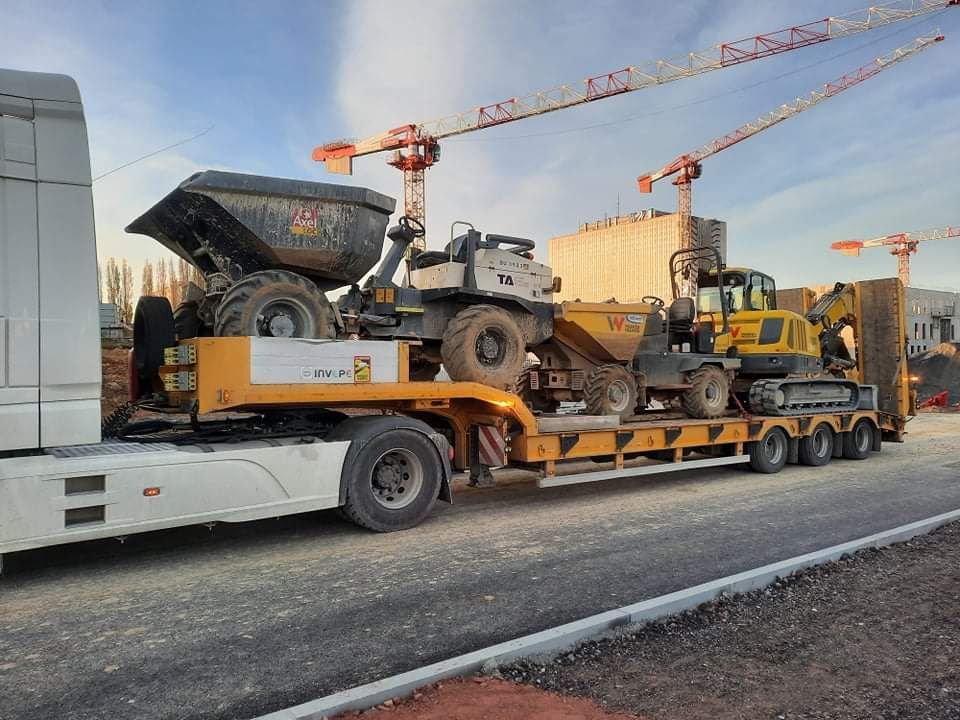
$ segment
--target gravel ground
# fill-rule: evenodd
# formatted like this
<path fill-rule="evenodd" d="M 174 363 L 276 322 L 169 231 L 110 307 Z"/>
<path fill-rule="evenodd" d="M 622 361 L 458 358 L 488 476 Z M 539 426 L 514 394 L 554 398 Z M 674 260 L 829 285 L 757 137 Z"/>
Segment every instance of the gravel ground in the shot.
<path fill-rule="evenodd" d="M 635 628 L 617 637 L 586 643 L 558 657 L 501 668 L 500 673 L 508 679 L 595 700 L 609 710 L 655 718 L 754 718 L 838 720 L 877 719 L 942 720 L 960 718 L 960 526 L 958 522 L 929 535 L 887 549 L 862 551 L 854 557 L 816 568 L 752 593 L 719 600 L 666 621 Z"/>

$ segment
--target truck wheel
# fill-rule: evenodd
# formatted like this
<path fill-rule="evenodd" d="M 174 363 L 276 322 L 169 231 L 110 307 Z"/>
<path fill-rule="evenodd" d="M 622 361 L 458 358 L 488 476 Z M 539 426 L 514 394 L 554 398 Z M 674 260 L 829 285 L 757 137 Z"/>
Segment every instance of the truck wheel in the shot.
<path fill-rule="evenodd" d="M 798 458 L 801 464 L 812 466 L 821 466 L 827 464 L 832 457 L 834 440 L 833 431 L 826 423 L 820 423 L 809 436 L 800 438 L 798 446 Z"/>
<path fill-rule="evenodd" d="M 635 414 L 638 397 L 636 382 L 632 374 L 624 367 L 617 365 L 603 365 L 592 370 L 586 380 L 584 388 L 584 400 L 588 415 L 617 415 L 625 419 Z"/>
<path fill-rule="evenodd" d="M 335 338 L 335 325 L 330 303 L 311 281 L 295 273 L 278 270 L 270 270 L 253 273 L 231 286 L 224 295 L 216 311 L 214 331 L 216 336 L 241 336 L 315 338 Z"/>
<path fill-rule="evenodd" d="M 729 378 L 723 370 L 714 366 L 705 366 L 689 373 L 687 377 L 691 387 L 682 394 L 681 401 L 683 409 L 690 417 L 707 419 L 721 417 L 724 413 L 728 404 L 729 392 Z"/>
<path fill-rule="evenodd" d="M 525 345 L 523 337 L 513 317 L 504 309 L 489 305 L 473 305 L 459 312 L 447 325 L 442 338 L 441 353 L 443 364 L 452 380 L 477 382 L 501 389 L 512 389 L 522 366 L 525 355 Z"/>
<path fill-rule="evenodd" d="M 754 471 L 767 474 L 771 474 L 779 472 L 787 462 L 788 450 L 788 440 L 785 432 L 780 427 L 771 427 L 760 440 L 750 443 L 748 449 L 750 467 Z"/>
<path fill-rule="evenodd" d="M 386 431 L 371 439 L 344 465 L 345 499 L 342 511 L 347 518 L 360 526 L 379 532 L 402 530 L 416 526 L 429 515 L 438 497 L 443 472 L 436 446 L 426 436 L 415 430 L 401 428 Z"/>
<path fill-rule="evenodd" d="M 861 460 L 866 458 L 869 454 L 873 440 L 873 428 L 871 423 L 865 419 L 861 419 L 854 426 L 851 431 L 847 432 L 842 435 L 843 458 L 855 460 Z"/>
<path fill-rule="evenodd" d="M 544 413 L 555 413 L 559 406 L 559 402 L 548 394 L 548 391 L 542 390 L 534 390 L 531 386 L 531 372 L 537 372 L 536 367 L 525 369 L 517 379 L 513 390 L 532 411 Z"/>

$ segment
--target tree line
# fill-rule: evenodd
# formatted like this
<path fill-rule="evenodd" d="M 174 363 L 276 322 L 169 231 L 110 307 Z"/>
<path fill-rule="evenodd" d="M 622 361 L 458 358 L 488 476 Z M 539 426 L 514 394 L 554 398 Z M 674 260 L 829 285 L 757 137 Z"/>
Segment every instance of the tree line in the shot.
<path fill-rule="evenodd" d="M 133 267 L 126 258 L 108 257 L 103 267 L 98 261 L 98 277 L 101 300 L 116 305 L 120 322 L 124 324 L 132 323 L 135 301 L 141 296 L 165 296 L 174 308 L 181 302 L 187 283 L 191 281 L 203 288 L 204 283 L 202 274 L 193 266 L 181 258 L 160 258 L 154 261 L 147 260 L 141 269 L 139 287 L 135 285 Z"/>

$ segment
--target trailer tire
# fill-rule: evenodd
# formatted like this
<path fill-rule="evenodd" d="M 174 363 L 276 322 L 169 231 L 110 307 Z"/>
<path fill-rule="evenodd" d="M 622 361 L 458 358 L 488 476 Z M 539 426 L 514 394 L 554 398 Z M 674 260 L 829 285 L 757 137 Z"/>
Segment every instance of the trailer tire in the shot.
<path fill-rule="evenodd" d="M 516 322 L 509 312 L 496 306 L 482 304 L 470 306 L 458 312 L 448 324 L 443 334 L 441 349 L 443 365 L 452 380 L 477 382 L 505 390 L 512 389 L 522 366 L 526 351 L 524 339 Z"/>
<path fill-rule="evenodd" d="M 730 392 L 730 381 L 726 373 L 720 368 L 713 366 L 705 366 L 688 373 L 687 377 L 691 387 L 682 394 L 681 401 L 683 409 L 690 417 L 704 419 L 720 418 L 726 410 Z"/>
<path fill-rule="evenodd" d="M 789 445 L 786 433 L 780 427 L 771 427 L 760 440 L 750 443 L 748 447 L 749 463 L 752 470 L 760 473 L 771 474 L 779 472 L 785 465 L 787 461 Z"/>
<path fill-rule="evenodd" d="M 816 467 L 826 465 L 832 458 L 835 439 L 832 428 L 825 423 L 818 424 L 809 436 L 800 438 L 798 445 L 798 459 L 801 464 Z"/>
<path fill-rule="evenodd" d="M 862 460 L 867 458 L 873 445 L 873 440 L 874 430 L 870 421 L 864 418 L 859 420 L 850 431 L 842 434 L 842 453 L 844 458 L 854 460 Z"/>
<path fill-rule="evenodd" d="M 638 396 L 637 384 L 632 374 L 624 366 L 608 364 L 594 368 L 587 377 L 584 389 L 584 400 L 587 412 L 591 415 L 616 415 L 624 419 L 635 415 Z"/>
<path fill-rule="evenodd" d="M 409 529 L 419 524 L 430 514 L 439 496 L 443 475 L 443 468 L 436 446 L 423 432 L 409 428 L 395 428 L 384 431 L 371 425 L 367 429 L 375 434 L 361 432 L 353 441 L 356 445 L 356 452 L 349 452 L 343 467 L 344 501 L 340 511 L 345 517 L 359 526 L 378 532 L 388 532 Z"/>
<path fill-rule="evenodd" d="M 214 332 L 216 336 L 292 337 L 314 339 L 334 338 L 336 331 L 334 316 L 330 303 L 313 282 L 295 273 L 281 270 L 269 270 L 252 273 L 230 287 L 225 293 L 216 310 Z"/>

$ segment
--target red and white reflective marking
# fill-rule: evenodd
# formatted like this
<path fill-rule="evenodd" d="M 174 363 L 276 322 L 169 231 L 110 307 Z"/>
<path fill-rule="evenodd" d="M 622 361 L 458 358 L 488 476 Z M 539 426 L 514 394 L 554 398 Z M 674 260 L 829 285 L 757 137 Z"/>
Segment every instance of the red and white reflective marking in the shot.
<path fill-rule="evenodd" d="M 498 467 L 506 464 L 506 445 L 504 437 L 498 427 L 489 425 L 477 425 L 478 432 L 479 458 L 481 464 L 490 467 Z"/>

